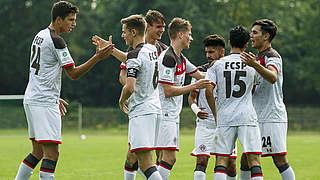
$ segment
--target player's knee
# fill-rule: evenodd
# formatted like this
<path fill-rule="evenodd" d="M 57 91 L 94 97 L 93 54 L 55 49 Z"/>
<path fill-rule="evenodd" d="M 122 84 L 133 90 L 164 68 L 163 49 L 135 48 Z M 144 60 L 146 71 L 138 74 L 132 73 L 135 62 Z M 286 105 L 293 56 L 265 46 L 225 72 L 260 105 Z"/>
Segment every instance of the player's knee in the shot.
<path fill-rule="evenodd" d="M 201 164 L 206 165 L 208 164 L 208 157 L 202 156 L 198 156 L 197 159 L 197 164 Z"/>
<path fill-rule="evenodd" d="M 232 170 L 236 169 L 236 159 L 234 158 L 230 158 L 229 160 L 228 169 Z"/>
<path fill-rule="evenodd" d="M 288 163 L 288 161 L 286 155 L 278 155 L 276 156 L 272 156 L 274 164 L 278 167 L 282 166 L 283 165 Z"/>
<path fill-rule="evenodd" d="M 136 161 L 137 163 L 137 158 L 135 154 L 130 152 L 130 154 L 128 151 L 126 158 L 126 162 L 127 160 L 128 164 L 133 165 Z"/>

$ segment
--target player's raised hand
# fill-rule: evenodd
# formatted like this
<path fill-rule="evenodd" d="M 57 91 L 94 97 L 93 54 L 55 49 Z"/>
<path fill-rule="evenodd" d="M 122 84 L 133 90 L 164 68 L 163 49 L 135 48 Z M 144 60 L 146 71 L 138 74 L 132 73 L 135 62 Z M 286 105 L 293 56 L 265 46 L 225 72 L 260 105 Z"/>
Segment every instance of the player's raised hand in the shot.
<path fill-rule="evenodd" d="M 252 52 L 246 53 L 248 52 L 243 52 L 240 57 L 242 61 L 243 62 L 247 65 L 252 67 L 256 65 L 258 62 L 256 60 L 255 54 L 251 53 Z"/>
<path fill-rule="evenodd" d="M 92 42 L 93 40 L 92 44 L 96 45 L 99 49 L 100 47 L 100 49 L 105 47 L 109 45 L 110 44 L 112 44 L 112 35 L 109 36 L 109 40 L 107 42 L 106 40 L 102 38 L 97 35 L 94 35 L 92 38 Z"/>
<path fill-rule="evenodd" d="M 64 100 L 60 98 L 59 99 L 59 108 L 61 115 L 61 116 L 65 116 L 65 115 L 67 112 L 67 110 L 65 106 L 66 106 L 70 105 Z"/>
<path fill-rule="evenodd" d="M 210 116 L 209 115 L 207 112 L 201 111 L 207 108 L 203 107 L 199 107 L 200 110 L 202 110 L 197 113 L 197 117 L 199 117 L 201 119 L 206 119 Z"/>
<path fill-rule="evenodd" d="M 196 89 L 200 89 L 209 87 L 210 85 L 210 81 L 206 79 L 201 79 L 196 82 L 195 83 Z"/>
<path fill-rule="evenodd" d="M 95 57 L 96 55 L 98 59 L 101 60 L 106 58 L 112 54 L 114 48 L 114 44 L 109 44 L 104 47 L 101 47 L 104 45 L 100 45 L 105 43 L 106 42 L 99 40 L 97 42 L 96 48 L 96 52 Z M 100 47 L 102 48 L 99 48 Z"/>

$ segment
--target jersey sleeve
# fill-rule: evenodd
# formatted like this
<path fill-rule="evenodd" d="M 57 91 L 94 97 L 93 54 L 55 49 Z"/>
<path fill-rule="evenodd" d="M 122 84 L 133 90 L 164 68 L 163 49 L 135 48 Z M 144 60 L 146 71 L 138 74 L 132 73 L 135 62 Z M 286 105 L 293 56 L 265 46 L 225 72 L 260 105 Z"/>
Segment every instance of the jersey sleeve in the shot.
<path fill-rule="evenodd" d="M 161 83 L 173 85 L 174 83 L 174 77 L 176 68 L 176 62 L 173 57 L 165 55 L 163 59 L 162 63 L 160 63 L 159 68 L 159 78 L 158 82 Z"/>
<path fill-rule="evenodd" d="M 216 70 L 215 66 L 216 67 L 215 65 L 210 68 L 208 70 L 206 74 L 205 79 L 211 80 L 210 81 L 210 83 L 215 87 L 217 83 L 215 68 Z"/>
<path fill-rule="evenodd" d="M 277 57 L 272 57 L 268 58 L 266 63 L 266 67 L 271 66 L 277 70 L 278 73 L 279 71 L 280 70 L 282 66 L 282 62 L 281 58 Z"/>
<path fill-rule="evenodd" d="M 120 70 L 124 70 L 122 69 L 126 70 L 127 69 L 126 64 L 122 62 L 120 65 Z"/>
<path fill-rule="evenodd" d="M 185 57 L 186 63 L 186 75 L 189 75 L 194 73 L 198 71 L 198 68 L 194 65 L 186 58 Z"/>
<path fill-rule="evenodd" d="M 130 51 L 127 56 L 126 66 L 127 68 L 127 77 L 132 77 L 136 78 L 137 76 L 138 71 L 140 71 L 141 67 L 141 59 L 138 58 L 138 52 L 132 51 Z"/>
<path fill-rule="evenodd" d="M 55 50 L 59 61 L 60 62 L 60 66 L 63 68 L 67 67 L 72 66 L 75 64 L 70 54 L 66 44 L 63 38 L 59 36 L 53 36 L 52 38 L 54 45 Z"/>

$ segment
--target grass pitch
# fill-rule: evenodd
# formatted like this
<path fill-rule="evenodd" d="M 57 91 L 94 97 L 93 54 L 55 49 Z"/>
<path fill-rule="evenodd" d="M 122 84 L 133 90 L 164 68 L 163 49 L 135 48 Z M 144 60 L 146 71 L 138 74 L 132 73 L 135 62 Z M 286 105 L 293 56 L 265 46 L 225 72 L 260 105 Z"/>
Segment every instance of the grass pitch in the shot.
<path fill-rule="evenodd" d="M 68 131 L 63 131 L 63 143 L 60 147 L 60 155 L 57 166 L 55 176 L 59 180 L 118 180 L 123 179 L 123 168 L 125 159 L 125 155 L 128 147 L 126 130 L 116 129 L 118 130 L 109 130 L 89 131 L 85 132 L 87 138 L 82 141 L 76 132 Z M 288 155 L 289 161 L 295 172 L 296 179 L 307 180 L 318 179 L 318 172 L 320 165 L 320 158 L 318 154 L 320 147 L 320 133 L 312 132 L 288 132 Z M 27 130 L 0 130 L 0 143 L 1 147 L 0 156 L 0 180 L 10 180 L 14 179 L 20 163 L 31 150 L 31 144 L 28 139 L 27 134 Z M 180 141 L 180 152 L 177 153 L 177 161 L 171 173 L 170 180 L 189 180 L 193 179 L 193 172 L 195 165 L 195 158 L 189 155 L 194 147 L 194 138 L 193 131 L 189 130 L 182 130 Z M 281 178 L 270 157 L 262 158 L 262 168 L 265 180 L 277 180 Z M 213 179 L 214 158 L 211 157 L 207 170 L 207 179 Z M 39 163 L 30 179 L 33 180 L 38 179 L 39 169 Z M 238 155 L 242 154 L 240 144 L 238 147 Z M 137 174 L 137 180 L 143 179 Z M 239 157 L 237 161 L 239 168 Z"/>

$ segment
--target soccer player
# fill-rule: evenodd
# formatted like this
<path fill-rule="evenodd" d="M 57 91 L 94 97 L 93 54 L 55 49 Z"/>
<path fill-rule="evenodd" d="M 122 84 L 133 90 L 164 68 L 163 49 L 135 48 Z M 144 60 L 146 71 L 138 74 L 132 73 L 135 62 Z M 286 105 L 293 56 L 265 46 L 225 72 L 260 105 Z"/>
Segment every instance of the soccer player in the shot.
<path fill-rule="evenodd" d="M 215 150 L 216 134 L 216 125 L 215 121 L 216 113 L 214 116 L 207 103 L 205 95 L 205 89 L 197 90 L 191 91 L 188 97 L 188 102 L 197 117 L 196 121 L 197 125 L 195 133 L 195 147 L 191 155 L 196 157 L 196 167 L 194 171 L 194 180 L 206 180 L 206 170 L 210 156 L 214 154 Z M 225 42 L 224 38 L 218 35 L 214 34 L 206 37 L 203 41 L 205 47 L 206 57 L 208 62 L 198 67 L 199 71 L 206 72 L 208 68 L 212 66 L 216 61 L 224 56 L 225 48 Z M 236 163 L 236 145 L 235 149 L 230 157 L 229 163 L 227 171 L 227 180 L 237 180 Z M 193 77 L 192 82 L 196 81 Z"/>
<path fill-rule="evenodd" d="M 145 36 L 146 22 L 143 16 L 139 15 L 133 15 L 121 20 L 122 26 L 122 36 L 128 46 L 134 48 L 127 55 L 127 79 L 125 85 L 122 90 L 119 102 L 120 107 L 122 111 L 129 115 L 129 125 L 128 136 L 131 152 L 134 152 L 138 160 L 138 165 L 148 180 L 160 180 L 162 179 L 157 169 L 153 164 L 153 149 L 155 149 L 155 144 L 157 131 L 161 110 L 161 106 L 159 96 L 159 92 L 157 88 L 158 64 L 158 56 L 156 47 L 150 44 L 145 44 Z"/>
<path fill-rule="evenodd" d="M 254 180 L 263 179 L 260 163 L 259 156 L 261 153 L 261 148 L 260 133 L 257 120 L 257 116 L 252 103 L 252 90 L 255 78 L 255 70 L 242 62 L 240 58 L 240 53 L 246 49 L 250 37 L 248 30 L 241 26 L 237 26 L 230 30 L 229 44 L 231 47 L 231 54 L 219 60 L 207 71 L 206 78 L 212 81 L 212 86 L 206 89 L 206 95 L 209 106 L 212 112 L 217 111 L 217 130 L 218 136 L 215 154 L 216 154 L 216 158 L 214 180 L 226 180 L 229 157 L 232 152 L 237 137 L 242 145 L 243 151 L 246 155 L 248 157 L 249 167 L 251 171 L 251 179 Z M 214 100 L 213 91 L 216 87 L 217 101 Z"/>
<path fill-rule="evenodd" d="M 258 116 L 258 119 L 261 133 L 262 147 L 262 157 L 272 156 L 273 160 L 281 175 L 283 180 L 295 180 L 295 175 L 293 170 L 289 165 L 287 157 L 286 141 L 287 129 L 287 114 L 285 106 L 283 102 L 283 95 L 282 88 L 283 80 L 282 59 L 278 52 L 272 48 L 271 43 L 277 32 L 277 27 L 275 23 L 268 19 L 262 19 L 254 22 L 252 26 L 252 31 L 250 35 L 252 43 L 252 47 L 258 50 L 258 54 L 256 56 L 252 53 L 242 53 L 241 57 L 244 63 L 254 68 L 260 74 L 253 96 L 253 104 Z M 248 177 L 247 166 L 246 160 L 242 158 L 241 173 L 244 176 Z M 244 180 L 248 178 L 243 177 Z"/>
<path fill-rule="evenodd" d="M 61 144 L 61 116 L 66 112 L 63 104 L 67 104 L 63 100 L 59 99 L 61 87 L 61 80 L 62 68 L 72 80 L 77 79 L 91 69 L 99 61 L 107 57 L 112 53 L 113 45 L 111 44 L 101 49 L 96 47 L 96 53 L 90 59 L 80 66 L 76 67 L 64 40 L 60 35 L 63 33 L 69 33 L 76 25 L 76 14 L 79 12 L 77 7 L 66 1 L 60 1 L 53 5 L 51 13 L 51 22 L 49 27 L 40 31 L 35 37 L 31 46 L 30 66 L 29 81 L 25 92 L 24 101 L 24 107 L 28 124 L 29 137 L 32 142 L 32 151 L 23 161 L 16 176 L 15 180 L 28 180 L 32 173 L 34 168 L 42 158 L 40 173 L 40 179 L 54 179 L 54 174 L 59 154 L 58 144 Z"/>
<path fill-rule="evenodd" d="M 191 31 L 191 25 L 189 21 L 181 18 L 174 18 L 170 23 L 168 27 L 168 31 L 170 39 L 170 47 L 161 53 L 159 60 L 159 87 L 162 111 L 162 115 L 160 123 L 157 144 L 157 149 L 161 150 L 159 161 L 160 160 L 158 168 L 161 175 L 164 180 L 168 179 L 170 175 L 170 172 L 176 160 L 176 153 L 179 149 L 179 118 L 182 107 L 183 95 L 195 89 L 201 89 L 210 85 L 208 80 L 201 79 L 205 76 L 197 70 L 198 69 L 181 53 L 183 49 L 188 49 L 192 40 Z M 195 78 L 200 80 L 194 83 L 184 86 L 183 86 L 186 74 L 188 74 Z"/>

